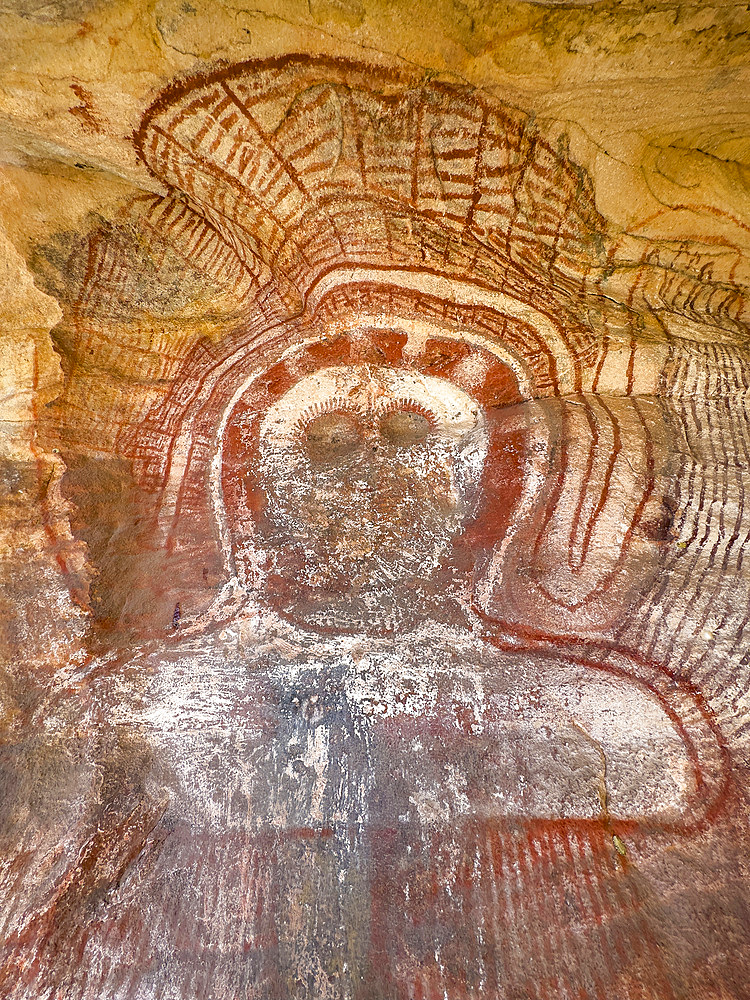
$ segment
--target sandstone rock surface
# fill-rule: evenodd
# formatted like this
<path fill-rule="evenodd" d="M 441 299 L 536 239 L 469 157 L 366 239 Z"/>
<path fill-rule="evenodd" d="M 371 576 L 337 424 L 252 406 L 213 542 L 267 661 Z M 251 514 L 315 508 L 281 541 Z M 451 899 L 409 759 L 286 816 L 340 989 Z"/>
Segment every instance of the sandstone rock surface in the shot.
<path fill-rule="evenodd" d="M 747 846 L 750 703 L 749 611 L 750 363 L 750 18 L 745 5 L 328 0 L 102 2 L 15 0 L 0 7 L 0 784 L 0 995 L 11 1000 L 292 1000 L 533 1000 L 743 1000 L 750 996 L 750 907 Z"/>

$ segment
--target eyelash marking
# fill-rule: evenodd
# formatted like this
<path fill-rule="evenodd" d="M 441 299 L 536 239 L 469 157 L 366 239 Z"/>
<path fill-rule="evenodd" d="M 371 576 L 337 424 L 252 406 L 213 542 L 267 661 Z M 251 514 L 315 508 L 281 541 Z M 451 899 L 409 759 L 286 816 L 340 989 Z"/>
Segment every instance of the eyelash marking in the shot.
<path fill-rule="evenodd" d="M 302 412 L 295 422 L 294 427 L 295 435 L 300 437 L 305 433 L 312 422 L 325 414 L 338 412 L 343 413 L 361 418 L 364 414 L 361 408 L 355 403 L 343 396 L 334 396 L 322 402 L 318 401 L 313 403 Z"/>
<path fill-rule="evenodd" d="M 379 410 L 378 417 L 380 422 L 392 413 L 404 411 L 421 415 L 427 420 L 430 425 L 431 430 L 436 430 L 438 426 L 438 420 L 434 412 L 421 403 L 411 397 L 404 397 L 391 400 Z"/>

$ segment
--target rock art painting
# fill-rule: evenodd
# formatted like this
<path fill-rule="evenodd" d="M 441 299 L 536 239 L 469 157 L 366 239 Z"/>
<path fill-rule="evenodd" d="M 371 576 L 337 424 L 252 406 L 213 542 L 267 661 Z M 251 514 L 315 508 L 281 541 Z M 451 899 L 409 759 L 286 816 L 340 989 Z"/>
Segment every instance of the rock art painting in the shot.
<path fill-rule="evenodd" d="M 51 625 L 29 626 L 42 644 L 6 691 L 0 996 L 17 1000 L 736 1000 L 750 997 L 747 768 L 750 719 L 748 625 L 748 338 L 747 257 L 725 242 L 690 245 L 617 229 L 597 209 L 595 185 L 564 142 L 545 137 L 530 115 L 472 86 L 333 57 L 287 56 L 227 64 L 179 77 L 140 108 L 132 149 L 157 190 L 123 198 L 115 214 L 38 246 L 36 283 L 61 304 L 52 339 L 62 365 L 61 389 L 39 415 L 38 471 L 58 462 L 42 529 L 67 601 L 46 605 Z M 58 630 L 53 672 L 44 627 Z"/>

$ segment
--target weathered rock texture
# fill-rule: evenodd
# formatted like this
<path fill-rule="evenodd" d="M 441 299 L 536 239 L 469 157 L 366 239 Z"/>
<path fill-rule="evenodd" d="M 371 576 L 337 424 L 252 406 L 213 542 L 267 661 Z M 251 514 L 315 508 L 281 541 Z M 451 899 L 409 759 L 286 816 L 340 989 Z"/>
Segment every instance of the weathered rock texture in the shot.
<path fill-rule="evenodd" d="M 743 6 L 325 2 L 104 4 L 23 2 L 0 12 L 0 260 L 4 293 L 0 310 L 0 554 L 2 762 L 0 995 L 11 1000 L 228 1000 L 284 998 L 384 1000 L 743 1000 L 750 997 L 748 604 L 750 304 L 748 13 Z"/>

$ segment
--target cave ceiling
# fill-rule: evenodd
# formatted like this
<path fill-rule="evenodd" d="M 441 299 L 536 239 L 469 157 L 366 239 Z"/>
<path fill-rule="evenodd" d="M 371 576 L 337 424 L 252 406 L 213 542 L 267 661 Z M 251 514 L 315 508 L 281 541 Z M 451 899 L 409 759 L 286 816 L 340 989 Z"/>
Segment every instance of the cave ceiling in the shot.
<path fill-rule="evenodd" d="M 18 0 L 0 5 L 0 760 L 0 995 L 11 1000 L 745 1000 L 750 997 L 748 572 L 750 460 L 750 15 L 743 4 L 268 1 L 259 4 Z"/>

